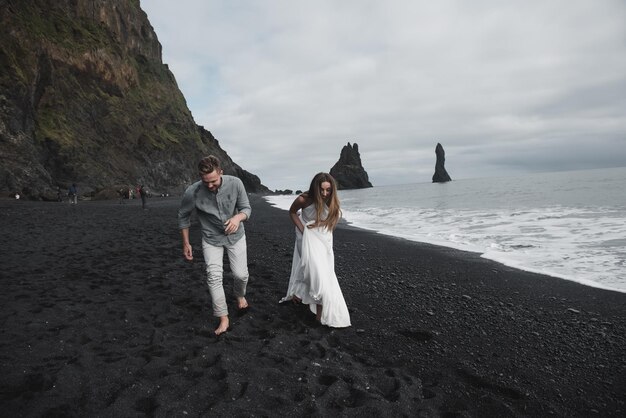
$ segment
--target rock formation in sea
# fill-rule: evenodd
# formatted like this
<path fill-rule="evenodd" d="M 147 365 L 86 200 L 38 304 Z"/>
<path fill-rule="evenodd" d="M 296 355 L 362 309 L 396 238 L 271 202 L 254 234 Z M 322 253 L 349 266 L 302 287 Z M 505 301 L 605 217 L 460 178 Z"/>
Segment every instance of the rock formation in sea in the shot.
<path fill-rule="evenodd" d="M 240 176 L 249 192 L 269 192 L 258 177 L 244 170 L 227 155 L 211 132 L 196 124 L 172 73 L 162 61 L 160 43 L 139 1 L 117 0 L 57 0 L 52 2 L 32 1 L 3 1 L 0 10 L 0 196 L 15 192 L 32 199 L 56 199 L 58 186 L 65 190 L 70 183 L 77 183 L 82 194 L 95 195 L 99 191 L 119 185 L 145 184 L 154 194 L 164 192 L 177 193 L 197 178 L 196 163 L 203 155 L 214 154 L 222 160 L 225 173 Z"/>
<path fill-rule="evenodd" d="M 432 182 L 446 182 L 451 181 L 451 179 L 445 168 L 445 152 L 441 144 L 438 143 L 435 150 L 436 155 L 436 159 L 435 172 L 432 178 Z"/>
<path fill-rule="evenodd" d="M 342 148 L 339 160 L 335 164 L 330 170 L 330 174 L 336 179 L 339 189 L 355 189 L 372 187 L 372 184 L 369 182 L 368 175 L 362 165 L 359 151 L 358 150 L 358 144 L 351 145 L 348 141 L 347 145 Z"/>

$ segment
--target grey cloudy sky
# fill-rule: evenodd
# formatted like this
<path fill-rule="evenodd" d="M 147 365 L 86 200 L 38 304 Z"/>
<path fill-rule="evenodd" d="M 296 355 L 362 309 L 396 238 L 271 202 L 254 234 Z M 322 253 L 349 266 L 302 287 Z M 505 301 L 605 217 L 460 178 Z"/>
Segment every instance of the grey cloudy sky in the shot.
<path fill-rule="evenodd" d="M 626 166 L 626 2 L 622 0 L 436 1 L 406 0 L 301 0 L 230 1 L 198 0 L 144 0 L 140 1 L 163 46 L 163 60 L 173 72 L 197 123 L 211 131 L 235 162 L 259 177 L 269 189 L 306 188 L 315 172 L 330 170 L 346 142 L 358 143 L 364 167 L 374 185 L 429 182 L 434 171 L 436 142 L 441 142 L 446 152 L 446 168 L 453 179 L 516 175 L 525 173 Z"/>

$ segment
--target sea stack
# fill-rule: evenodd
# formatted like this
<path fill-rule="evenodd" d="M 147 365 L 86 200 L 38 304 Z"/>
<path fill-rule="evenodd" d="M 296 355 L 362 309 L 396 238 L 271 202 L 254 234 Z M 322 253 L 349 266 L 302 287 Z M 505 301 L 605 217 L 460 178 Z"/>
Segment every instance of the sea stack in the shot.
<path fill-rule="evenodd" d="M 360 155 L 358 149 L 358 144 L 351 145 L 348 141 L 347 145 L 342 148 L 339 160 L 331 169 L 330 173 L 337 181 L 339 190 L 346 189 L 355 189 L 372 187 L 372 184 L 369 182 L 368 175 L 362 165 Z"/>
<path fill-rule="evenodd" d="M 436 156 L 436 160 L 435 173 L 433 174 L 432 181 L 434 183 L 439 183 L 451 181 L 451 179 L 445 168 L 445 152 L 441 144 L 438 143 L 435 150 Z"/>

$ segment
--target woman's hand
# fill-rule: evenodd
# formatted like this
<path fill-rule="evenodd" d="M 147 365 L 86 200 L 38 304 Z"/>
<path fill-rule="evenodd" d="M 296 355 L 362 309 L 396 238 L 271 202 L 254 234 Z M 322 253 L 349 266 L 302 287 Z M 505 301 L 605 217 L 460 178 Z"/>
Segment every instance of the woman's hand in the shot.
<path fill-rule="evenodd" d="M 315 228 L 319 226 L 317 221 L 316 221 L 310 220 L 312 221 L 307 222 L 306 227 L 307 225 L 307 228 L 311 229 Z"/>

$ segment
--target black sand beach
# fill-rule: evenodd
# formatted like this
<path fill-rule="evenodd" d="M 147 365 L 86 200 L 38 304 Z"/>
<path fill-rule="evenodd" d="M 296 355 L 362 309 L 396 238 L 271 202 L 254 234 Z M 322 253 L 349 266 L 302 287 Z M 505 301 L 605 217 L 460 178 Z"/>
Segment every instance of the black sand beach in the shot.
<path fill-rule="evenodd" d="M 197 260 L 184 262 L 176 219 L 178 199 L 150 199 L 144 212 L 139 202 L 80 202 L 76 204 L 0 200 L 0 317 L 3 325 L 0 343 L 0 416 L 75 416 L 398 416 L 445 417 L 526 416 L 601 417 L 626 415 L 626 294 L 595 289 L 558 279 L 515 270 L 468 253 L 401 240 L 341 225 L 335 234 L 336 269 L 352 318 L 352 327 L 340 330 L 317 326 L 305 307 L 277 303 L 287 289 L 294 233 L 286 212 L 269 206 L 260 197 L 252 196 L 253 215 L 246 224 L 251 278 L 247 297 L 252 309 L 242 316 L 231 315 L 231 331 L 217 338 L 212 334 L 217 321 L 211 315 L 197 228 L 191 232 Z M 234 299 L 229 295 L 231 314 L 235 311 Z M 228 296 L 231 278 L 225 279 Z"/>

